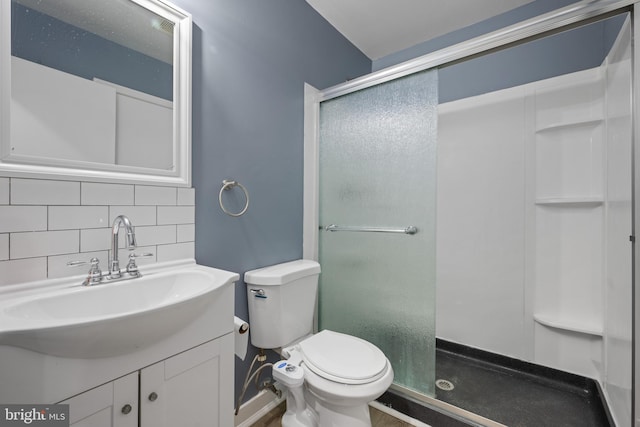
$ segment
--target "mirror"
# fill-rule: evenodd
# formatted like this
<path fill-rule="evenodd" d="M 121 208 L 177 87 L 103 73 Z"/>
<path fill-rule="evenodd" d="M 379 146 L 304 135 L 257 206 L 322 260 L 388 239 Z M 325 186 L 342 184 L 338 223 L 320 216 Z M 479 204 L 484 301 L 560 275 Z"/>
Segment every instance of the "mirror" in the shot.
<path fill-rule="evenodd" d="M 191 15 L 161 0 L 94 0 L 79 2 L 71 0 L 14 0 L 0 4 L 1 39 L 0 46 L 1 117 L 0 173 L 12 176 L 29 176 L 121 182 L 136 182 L 182 186 L 190 186 Z"/>

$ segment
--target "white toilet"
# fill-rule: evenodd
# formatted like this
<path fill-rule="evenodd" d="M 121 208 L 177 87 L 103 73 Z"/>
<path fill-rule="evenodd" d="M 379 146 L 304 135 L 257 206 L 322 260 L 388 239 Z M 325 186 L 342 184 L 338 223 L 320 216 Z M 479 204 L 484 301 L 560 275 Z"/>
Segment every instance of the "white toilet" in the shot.
<path fill-rule="evenodd" d="M 280 350 L 284 359 L 273 366 L 273 378 L 288 389 L 287 410 L 282 420 L 282 427 L 371 427 L 368 404 L 384 393 L 393 381 L 393 371 L 390 363 L 380 349 L 365 340 L 348 335 L 327 330 L 313 334 L 313 323 L 320 266 L 317 262 L 308 260 L 297 260 L 246 272 L 244 278 L 248 288 L 248 302 L 252 344 L 258 348 Z"/>

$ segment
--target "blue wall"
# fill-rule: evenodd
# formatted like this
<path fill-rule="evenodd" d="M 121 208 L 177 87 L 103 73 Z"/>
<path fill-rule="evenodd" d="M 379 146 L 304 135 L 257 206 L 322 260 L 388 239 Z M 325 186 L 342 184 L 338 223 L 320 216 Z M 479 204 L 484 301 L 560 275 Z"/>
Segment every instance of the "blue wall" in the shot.
<path fill-rule="evenodd" d="M 506 27 L 577 2 L 579 0 L 536 0 L 532 2 L 512 10 L 464 28 L 435 38 L 375 60 L 372 65 L 372 71 L 377 71 L 382 69 L 453 45 Z"/>
<path fill-rule="evenodd" d="M 614 30 L 616 35 L 624 21 L 621 16 L 550 36 L 439 69 L 439 99 L 440 103 L 499 90 L 578 71 L 600 66 L 608 53 L 614 40 L 609 35 L 608 30 Z"/>
<path fill-rule="evenodd" d="M 90 80 L 94 77 L 169 100 L 173 99 L 172 86 L 172 65 L 160 61 L 76 27 L 16 3 L 12 1 L 12 55 Z"/>
<path fill-rule="evenodd" d="M 349 43 L 303 0 L 174 0 L 175 4 L 194 15 L 193 68 L 193 183 L 196 193 L 196 258 L 198 263 L 241 273 L 258 267 L 300 258 L 302 254 L 303 131 L 303 91 L 305 82 L 321 89 L 370 72 L 372 62 Z M 225 178 L 235 179 L 246 187 L 250 195 L 250 205 L 246 214 L 238 218 L 229 217 L 220 210 L 217 199 L 222 183 Z M 236 285 L 236 315 L 248 319 L 246 289 L 242 281 Z M 251 349 L 245 362 L 236 361 L 236 397 L 256 349 Z M 229 209 L 240 210 L 244 200 L 238 188 L 224 197 Z M 252 384 L 247 397 L 255 394 Z"/>
<path fill-rule="evenodd" d="M 560 33 L 465 61 L 440 68 L 439 73 L 439 102 L 442 103 L 524 84 L 560 75 L 596 67 L 601 64 L 609 50 L 624 20 L 622 16 L 618 16 L 580 28 Z M 576 0 L 537 0 L 528 4 L 492 18 L 389 55 L 373 62 L 372 70 L 376 71 L 491 32 L 574 3 Z"/>

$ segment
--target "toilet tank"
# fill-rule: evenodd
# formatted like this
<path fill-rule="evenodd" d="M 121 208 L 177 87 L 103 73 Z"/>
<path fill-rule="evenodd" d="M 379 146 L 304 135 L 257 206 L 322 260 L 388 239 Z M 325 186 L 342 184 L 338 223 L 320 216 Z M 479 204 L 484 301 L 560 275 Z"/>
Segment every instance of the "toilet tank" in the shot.
<path fill-rule="evenodd" d="M 317 289 L 320 266 L 317 262 L 309 260 L 297 260 L 249 271 L 244 274 L 244 280 L 247 286 L 250 332 L 251 343 L 258 348 L 271 349 L 283 347 L 313 332 L 313 322 L 316 304 Z"/>

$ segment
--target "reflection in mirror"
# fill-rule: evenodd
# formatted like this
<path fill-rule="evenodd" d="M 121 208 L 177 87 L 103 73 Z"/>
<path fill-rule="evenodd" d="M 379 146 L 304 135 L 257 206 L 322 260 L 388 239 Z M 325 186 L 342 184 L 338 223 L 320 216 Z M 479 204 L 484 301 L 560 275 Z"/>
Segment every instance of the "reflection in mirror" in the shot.
<path fill-rule="evenodd" d="M 619 425 L 631 425 L 632 314 L 631 199 L 632 195 L 631 154 L 631 42 L 630 19 L 627 13 L 441 68 L 439 72 L 437 243 L 437 335 L 443 345 L 455 343 L 593 379 L 598 382 Z M 467 390 L 436 391 L 438 398 L 507 425 L 517 424 L 515 409 L 503 414 L 487 402 L 486 396 L 495 396 L 487 381 L 458 376 L 473 371 L 454 364 L 449 356 L 437 357 L 437 378 L 456 377 L 462 385 L 483 382 L 482 397 Z M 545 414 L 560 424 L 565 424 L 551 414 Z M 591 410 L 585 405 L 582 416 Z"/>
<path fill-rule="evenodd" d="M 188 180 L 188 160 L 182 157 L 189 153 L 189 127 L 191 17 L 161 0 L 94 0 L 78 2 L 71 0 L 11 0 L 10 133 L 3 136 L 2 155 L 3 168 L 20 169 L 14 165 L 34 165 L 30 170 L 36 171 L 38 166 L 60 168 L 56 173 L 73 175 L 79 170 L 104 171 L 126 174 L 120 178 L 157 180 L 156 176 L 164 177 L 173 184 L 185 184 Z"/>

